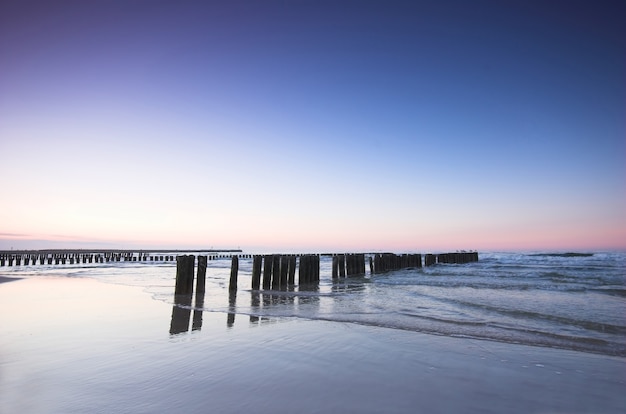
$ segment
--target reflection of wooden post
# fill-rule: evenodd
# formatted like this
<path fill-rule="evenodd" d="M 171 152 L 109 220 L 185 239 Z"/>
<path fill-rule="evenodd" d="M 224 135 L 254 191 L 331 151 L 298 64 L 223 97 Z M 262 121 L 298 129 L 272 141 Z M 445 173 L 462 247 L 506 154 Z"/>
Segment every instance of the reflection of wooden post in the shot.
<path fill-rule="evenodd" d="M 238 267 L 238 256 L 235 254 L 232 258 L 231 266 L 231 270 L 229 286 L 229 290 L 232 291 L 236 291 L 237 289 Z"/>
<path fill-rule="evenodd" d="M 229 311 L 227 315 L 227 327 L 231 327 L 234 325 L 236 312 L 236 294 L 237 294 L 236 290 L 231 290 L 229 293 Z M 233 258 L 234 258 L 238 256 L 233 256 Z"/>
<path fill-rule="evenodd" d="M 259 321 L 259 317 L 257 315 L 260 304 L 260 296 L 259 292 L 256 292 L 252 291 L 251 294 L 251 310 L 252 312 L 250 316 L 250 321 L 251 323 L 255 323 Z"/>
<path fill-rule="evenodd" d="M 170 330 L 170 334 L 174 335 L 188 331 L 191 314 L 191 294 L 186 295 L 175 295 L 175 303 L 172 308 L 172 314 Z"/>
<path fill-rule="evenodd" d="M 193 313 L 192 326 L 192 330 L 199 330 L 202 328 L 202 324 L 203 310 L 202 310 L 204 302 L 204 293 L 196 292 L 195 301 L 195 308 Z"/>

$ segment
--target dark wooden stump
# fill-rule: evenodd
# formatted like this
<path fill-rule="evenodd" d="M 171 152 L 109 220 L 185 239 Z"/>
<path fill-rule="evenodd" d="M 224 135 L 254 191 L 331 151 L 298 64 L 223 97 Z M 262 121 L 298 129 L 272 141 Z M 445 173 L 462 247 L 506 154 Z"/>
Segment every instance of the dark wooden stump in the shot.
<path fill-rule="evenodd" d="M 236 291 L 237 289 L 237 284 L 238 272 L 239 264 L 238 257 L 239 256 L 236 255 L 232 256 L 231 267 L 230 279 L 229 284 L 229 291 Z"/>
<path fill-rule="evenodd" d="M 196 285 L 196 294 L 204 294 L 205 292 L 206 277 L 207 263 L 207 256 L 198 256 L 198 265 Z"/>

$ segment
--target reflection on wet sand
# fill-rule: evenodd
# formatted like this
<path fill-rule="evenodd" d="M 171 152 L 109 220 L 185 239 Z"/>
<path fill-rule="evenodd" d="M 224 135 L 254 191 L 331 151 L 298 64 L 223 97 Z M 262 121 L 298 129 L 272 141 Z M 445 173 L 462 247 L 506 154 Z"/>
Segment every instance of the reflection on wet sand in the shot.
<path fill-rule="evenodd" d="M 187 332 L 189 328 L 189 324 L 191 313 L 191 302 L 192 294 L 187 295 L 175 295 L 175 303 L 172 308 L 172 314 L 170 328 L 170 334 L 175 335 L 183 332 Z"/>
<path fill-rule="evenodd" d="M 229 310 L 227 316 L 227 325 L 228 327 L 232 327 L 234 325 L 236 312 L 236 298 L 237 292 L 232 290 L 230 291 L 229 292 Z"/>
<path fill-rule="evenodd" d="M 249 314 L 249 323 L 254 324 L 260 324 L 270 322 L 281 317 L 288 317 L 300 313 L 306 313 L 315 312 L 319 304 L 319 285 L 314 284 L 305 284 L 298 287 L 291 286 L 280 290 L 254 290 L 250 292 L 250 303 L 249 308 L 245 306 L 238 308 L 237 303 L 237 291 L 229 291 L 228 306 L 226 314 L 226 324 L 230 329 L 234 326 L 237 313 Z M 198 331 L 202 329 L 203 319 L 204 293 L 198 293 L 195 297 L 195 302 L 192 307 L 192 295 L 175 295 L 169 334 L 176 335 L 190 331 Z M 193 320 L 190 314 L 193 309 Z"/>
<path fill-rule="evenodd" d="M 201 330 L 202 327 L 203 313 L 202 309 L 204 305 L 204 293 L 197 293 L 195 300 L 195 306 L 193 315 L 192 330 Z"/>

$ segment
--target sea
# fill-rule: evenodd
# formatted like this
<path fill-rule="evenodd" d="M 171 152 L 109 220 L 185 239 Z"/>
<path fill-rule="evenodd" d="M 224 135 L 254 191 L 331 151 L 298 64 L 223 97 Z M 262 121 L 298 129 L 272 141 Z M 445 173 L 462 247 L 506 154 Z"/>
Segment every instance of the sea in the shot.
<path fill-rule="evenodd" d="M 612 356 L 626 357 L 626 252 L 556 253 L 548 252 L 514 253 L 508 252 L 480 252 L 478 262 L 462 264 L 443 264 L 371 274 L 368 268 L 365 275 L 332 279 L 332 256 L 321 255 L 319 285 L 268 291 L 251 290 L 252 256 L 239 259 L 238 286 L 236 292 L 228 292 L 232 259 L 226 256 L 208 261 L 205 294 L 187 303 L 181 303 L 174 295 L 176 263 L 172 261 L 116 262 L 85 264 L 0 266 L 0 276 L 43 278 L 91 278 L 101 282 L 139 287 L 157 300 L 172 304 L 172 323 L 165 323 L 173 336 L 181 332 L 177 309 L 199 312 L 222 313 L 227 325 L 274 323 L 292 319 L 325 321 L 365 325 L 430 334 L 573 350 Z M 195 256 L 215 253 L 194 252 Z"/>

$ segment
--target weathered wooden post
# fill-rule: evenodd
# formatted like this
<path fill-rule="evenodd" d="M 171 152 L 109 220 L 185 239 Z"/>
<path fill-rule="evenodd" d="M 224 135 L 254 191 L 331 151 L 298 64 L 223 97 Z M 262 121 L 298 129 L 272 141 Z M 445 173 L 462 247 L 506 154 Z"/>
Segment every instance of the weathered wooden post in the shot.
<path fill-rule="evenodd" d="M 318 255 L 314 255 L 314 268 L 315 282 L 318 283 L 319 283 L 320 279 L 320 256 Z"/>
<path fill-rule="evenodd" d="M 299 277 L 299 284 L 301 285 L 305 284 L 309 282 L 308 277 L 308 257 L 304 255 L 302 255 L 299 259 L 299 271 L 298 269 Z"/>
<path fill-rule="evenodd" d="M 345 258 L 346 276 L 348 277 L 352 276 L 353 272 L 353 255 L 351 254 L 347 254 L 346 253 Z"/>
<path fill-rule="evenodd" d="M 229 285 L 229 291 L 233 292 L 237 290 L 238 267 L 238 256 L 233 254 L 231 264 L 231 269 Z"/>
<path fill-rule="evenodd" d="M 338 262 L 339 260 L 339 277 L 346 277 L 346 261 L 344 253 L 339 256 Z"/>
<path fill-rule="evenodd" d="M 288 256 L 289 258 L 288 262 L 289 266 L 288 277 L 288 284 L 290 285 L 294 285 L 295 283 L 296 260 L 296 256 L 292 254 Z"/>
<path fill-rule="evenodd" d="M 260 284 L 261 271 L 262 263 L 262 256 L 258 255 L 254 255 L 253 257 L 252 274 L 252 289 L 255 290 L 259 290 Z"/>
<path fill-rule="evenodd" d="M 180 256 L 177 256 L 177 269 L 176 280 L 175 295 L 191 295 L 193 292 L 193 284 L 194 274 L 195 256 L 193 255 L 184 255 Z"/>
<path fill-rule="evenodd" d="M 281 277 L 280 272 L 281 255 L 273 255 L 272 272 L 272 280 L 271 289 L 276 290 L 280 288 Z"/>
<path fill-rule="evenodd" d="M 205 292 L 206 275 L 207 263 L 207 256 L 203 256 L 199 255 L 198 258 L 198 265 L 196 285 L 196 294 L 204 294 Z"/>
<path fill-rule="evenodd" d="M 269 290 L 271 287 L 272 274 L 273 260 L 273 255 L 265 255 L 263 258 L 263 271 L 262 284 L 264 290 Z"/>
<path fill-rule="evenodd" d="M 337 257 L 336 255 L 332 257 L 332 279 L 338 279 L 339 270 L 339 266 L 338 255 Z"/>
<path fill-rule="evenodd" d="M 282 289 L 286 289 L 288 282 L 289 260 L 288 256 L 284 255 L 281 255 L 280 260 L 280 284 L 279 288 Z"/>

